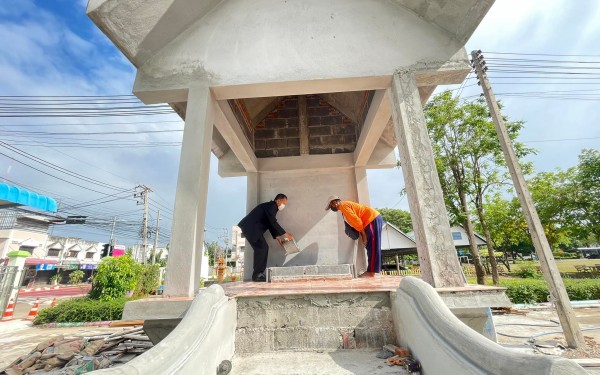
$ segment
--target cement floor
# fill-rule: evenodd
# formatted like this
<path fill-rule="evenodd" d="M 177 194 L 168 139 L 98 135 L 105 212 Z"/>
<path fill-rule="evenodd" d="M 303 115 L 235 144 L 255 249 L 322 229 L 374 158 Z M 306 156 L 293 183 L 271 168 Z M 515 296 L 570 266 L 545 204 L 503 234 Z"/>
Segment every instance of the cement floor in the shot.
<path fill-rule="evenodd" d="M 385 375 L 397 374 L 409 374 L 400 366 L 388 366 L 383 359 L 376 358 L 377 351 L 345 350 L 332 352 L 288 352 L 262 353 L 243 356 L 237 356 L 233 357 L 231 375 L 276 374 L 284 375 L 323 374 L 371 374 Z"/>
<path fill-rule="evenodd" d="M 401 282 L 404 277 L 398 276 L 383 276 L 372 278 L 359 278 L 347 280 L 320 280 L 316 281 L 310 280 L 266 283 L 262 282 L 228 282 L 220 284 L 223 288 L 227 296 L 232 297 L 264 296 L 271 295 L 321 294 L 326 293 L 376 292 L 381 291 L 396 291 Z M 448 293 L 503 290 L 503 288 L 468 284 L 462 287 L 444 288 L 435 289 L 441 294 Z"/>
<path fill-rule="evenodd" d="M 587 344 L 586 348 L 577 350 L 561 348 L 561 345 L 566 347 L 566 342 L 555 310 L 547 308 L 543 309 L 532 309 L 518 310 L 512 314 L 493 315 L 493 318 L 499 343 L 511 350 L 536 355 L 555 355 L 575 360 L 591 374 L 600 374 L 600 308 L 576 308 L 574 311 Z"/>

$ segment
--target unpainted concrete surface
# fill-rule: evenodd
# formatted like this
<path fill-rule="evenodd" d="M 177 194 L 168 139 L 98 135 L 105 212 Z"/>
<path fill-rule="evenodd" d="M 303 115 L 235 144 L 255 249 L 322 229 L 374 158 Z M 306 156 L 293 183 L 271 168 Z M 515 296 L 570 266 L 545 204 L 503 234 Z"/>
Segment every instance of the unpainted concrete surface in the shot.
<path fill-rule="evenodd" d="M 229 375 L 276 374 L 284 375 L 323 374 L 331 375 L 338 374 L 375 374 L 388 375 L 409 374 L 400 366 L 388 366 L 383 359 L 376 358 L 377 351 L 343 350 L 330 352 L 292 352 L 260 353 L 249 355 L 236 355 L 232 361 L 233 367 Z"/>
<path fill-rule="evenodd" d="M 370 349 L 381 348 L 384 344 L 396 344 L 391 311 L 390 297 L 388 292 L 373 292 L 371 293 L 351 293 L 275 296 L 238 297 L 237 323 L 235 342 L 236 353 L 255 353 L 292 350 L 301 351 L 321 350 L 330 351 L 343 348 L 348 349 Z M 342 338 L 345 334 L 349 338 L 345 347 Z"/>
<path fill-rule="evenodd" d="M 392 303 L 396 333 L 403 345 L 408 346 L 415 357 L 421 360 L 424 372 L 430 374 L 492 374 L 565 375 L 586 374 L 585 370 L 574 362 L 560 357 L 540 356 L 533 356 L 518 352 L 511 351 L 483 337 L 463 324 L 444 304 L 433 288 L 423 281 L 413 277 L 406 277 L 397 289 L 397 297 Z M 435 359 L 430 358 L 435 352 Z"/>

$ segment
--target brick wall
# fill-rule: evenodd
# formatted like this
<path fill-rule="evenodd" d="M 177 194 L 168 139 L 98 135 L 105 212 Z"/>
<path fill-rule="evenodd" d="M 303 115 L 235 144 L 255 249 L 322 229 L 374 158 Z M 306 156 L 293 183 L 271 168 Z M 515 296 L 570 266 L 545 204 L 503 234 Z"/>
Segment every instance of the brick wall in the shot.
<path fill-rule="evenodd" d="M 310 154 L 332 154 L 353 152 L 355 148 L 357 140 L 356 131 L 356 125 L 347 117 L 317 95 L 309 95 L 307 98 L 307 109 L 309 132 L 309 150 Z"/>
<path fill-rule="evenodd" d="M 265 119 L 256 126 L 254 137 L 255 152 L 257 157 L 300 156 L 299 133 L 298 102 L 297 97 L 283 97 L 274 110 L 269 113 Z"/>
<path fill-rule="evenodd" d="M 307 95 L 307 107 L 309 142 L 309 154 L 329 154 L 353 152 L 357 141 L 357 127 L 351 120 L 317 95 Z M 257 124 L 254 136 L 254 149 L 257 157 L 298 156 L 300 152 L 298 105 L 298 99 L 293 95 L 282 99 L 271 113 L 261 122 Z"/>

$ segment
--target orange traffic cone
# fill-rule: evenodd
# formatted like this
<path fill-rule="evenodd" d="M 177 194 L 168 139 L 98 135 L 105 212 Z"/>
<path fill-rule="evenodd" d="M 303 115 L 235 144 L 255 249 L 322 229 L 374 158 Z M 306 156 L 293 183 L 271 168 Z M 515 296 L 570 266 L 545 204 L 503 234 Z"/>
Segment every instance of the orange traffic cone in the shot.
<path fill-rule="evenodd" d="M 34 305 L 30 311 L 27 317 L 22 320 L 34 320 L 37 315 L 39 304 L 39 298 L 38 296 Z"/>
<path fill-rule="evenodd" d="M 14 307 L 14 303 L 12 299 L 11 299 L 5 311 L 1 320 L 0 321 L 8 321 L 13 320 Z"/>
<path fill-rule="evenodd" d="M 57 298 L 55 297 L 52 301 L 50 307 L 52 307 L 56 306 L 57 302 Z"/>

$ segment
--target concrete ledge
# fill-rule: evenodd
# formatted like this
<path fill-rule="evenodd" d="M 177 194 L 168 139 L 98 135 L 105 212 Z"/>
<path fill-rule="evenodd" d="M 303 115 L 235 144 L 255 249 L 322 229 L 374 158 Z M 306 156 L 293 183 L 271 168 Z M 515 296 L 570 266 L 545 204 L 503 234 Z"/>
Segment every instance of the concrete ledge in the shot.
<path fill-rule="evenodd" d="M 414 277 L 408 277 L 403 279 L 392 302 L 392 309 L 396 333 L 402 344 L 408 346 L 415 357 L 420 360 L 425 374 L 490 374 L 567 375 L 588 374 L 585 370 L 573 361 L 561 358 L 529 355 L 510 351 L 480 335 L 462 323 L 448 308 L 433 288 L 426 283 Z M 435 359 L 430 355 L 435 352 Z"/>
<path fill-rule="evenodd" d="M 234 353 L 234 343 L 235 329 L 237 324 L 235 300 L 229 300 L 220 286 L 213 285 L 200 293 L 194 300 L 181 323 L 175 328 L 171 334 L 150 350 L 122 366 L 97 371 L 98 374 L 126 374 L 130 375 L 155 374 L 216 374 L 218 365 L 224 360 L 231 360 Z"/>
<path fill-rule="evenodd" d="M 267 279 L 269 282 L 308 281 L 346 280 L 352 279 L 352 266 L 348 264 L 341 264 L 339 265 L 309 265 L 301 266 L 279 267 L 271 267 L 267 269 Z"/>
<path fill-rule="evenodd" d="M 189 298 L 167 298 L 157 297 L 126 302 L 122 316 L 122 320 L 145 320 L 168 319 L 172 319 L 183 318 L 190 307 L 192 305 L 193 299 Z"/>
<path fill-rule="evenodd" d="M 479 286 L 474 287 L 465 287 L 452 290 L 445 288 L 439 288 L 435 290 L 449 309 L 462 308 L 502 307 L 511 307 L 512 303 L 505 292 L 506 288 Z"/>

